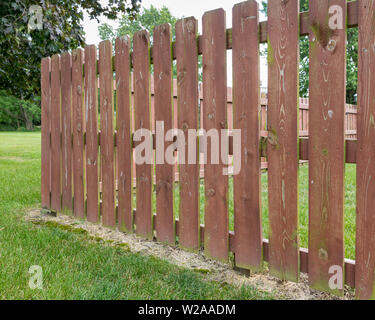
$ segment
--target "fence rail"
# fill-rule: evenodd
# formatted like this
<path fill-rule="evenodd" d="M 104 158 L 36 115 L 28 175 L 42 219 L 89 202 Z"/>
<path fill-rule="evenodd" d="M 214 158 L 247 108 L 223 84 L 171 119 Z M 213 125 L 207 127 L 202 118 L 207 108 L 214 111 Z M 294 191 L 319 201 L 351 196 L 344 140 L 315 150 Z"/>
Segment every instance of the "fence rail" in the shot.
<path fill-rule="evenodd" d="M 42 206 L 58 212 L 72 213 L 78 217 L 146 237 L 196 251 L 203 246 L 206 256 L 228 262 L 230 252 L 234 252 L 235 266 L 250 270 L 262 270 L 264 260 L 269 262 L 270 272 L 281 279 L 298 281 L 300 272 L 308 273 L 310 285 L 317 289 L 343 295 L 343 288 L 330 286 L 331 266 L 342 268 L 345 283 L 356 288 L 357 298 L 375 298 L 375 245 L 374 182 L 375 136 L 374 114 L 375 84 L 372 75 L 375 71 L 375 29 L 375 1 L 310 0 L 310 12 L 299 13 L 299 1 L 270 1 L 268 11 L 268 21 L 259 22 L 258 4 L 253 0 L 235 5 L 233 9 L 233 29 L 226 30 L 225 13 L 222 9 L 207 12 L 203 17 L 203 35 L 197 35 L 197 20 L 193 17 L 180 20 L 176 25 L 176 42 L 172 41 L 170 24 L 155 27 L 152 49 L 148 31 L 137 32 L 132 40 L 127 37 L 116 39 L 114 57 L 110 40 L 99 43 L 99 61 L 96 46 L 91 46 L 42 59 L 41 74 L 42 98 Z M 228 176 L 222 175 L 223 163 L 211 164 L 208 151 L 208 163 L 201 169 L 199 162 L 172 164 L 133 164 L 134 134 L 136 129 L 155 129 L 156 120 L 164 121 L 164 129 L 179 128 L 187 135 L 188 129 L 241 129 L 241 145 L 235 145 L 233 136 L 222 146 L 231 156 L 238 147 L 241 151 L 241 171 L 233 176 L 234 232 L 229 231 L 228 192 Z M 344 259 L 343 199 L 344 163 L 357 163 L 357 216 L 356 261 Z M 329 15 L 341 13 L 336 20 L 359 29 L 358 108 L 345 104 L 345 60 L 346 38 L 345 28 L 331 29 Z M 309 249 L 298 248 L 298 163 L 302 160 L 309 160 Z M 298 100 L 298 41 L 301 34 L 310 36 L 310 100 Z M 268 169 L 270 240 L 262 239 L 261 220 L 261 170 L 266 160 Z M 269 87 L 267 103 L 261 99 L 259 92 L 259 43 L 268 42 Z M 199 205 L 199 191 L 200 171 L 204 171 L 205 224 L 200 226 Z M 226 52 L 229 48 L 233 52 L 233 90 L 226 88 Z M 179 185 L 179 218 L 175 217 L 173 195 L 176 171 Z M 200 91 L 198 80 L 198 57 L 203 54 L 203 83 Z M 167 151 L 173 141 L 164 144 L 152 138 L 153 147 Z M 200 160 L 201 146 L 199 140 L 193 160 Z M 177 79 L 173 81 L 172 62 L 177 60 Z M 98 112 L 98 82 L 100 89 L 100 120 Z M 151 78 L 150 63 L 154 65 L 155 78 Z M 156 199 L 156 212 L 153 212 L 153 191 Z M 114 112 L 114 90 L 116 90 L 116 116 Z M 211 150 L 212 141 L 208 141 L 206 151 Z M 136 206 L 132 206 L 135 188 Z"/>

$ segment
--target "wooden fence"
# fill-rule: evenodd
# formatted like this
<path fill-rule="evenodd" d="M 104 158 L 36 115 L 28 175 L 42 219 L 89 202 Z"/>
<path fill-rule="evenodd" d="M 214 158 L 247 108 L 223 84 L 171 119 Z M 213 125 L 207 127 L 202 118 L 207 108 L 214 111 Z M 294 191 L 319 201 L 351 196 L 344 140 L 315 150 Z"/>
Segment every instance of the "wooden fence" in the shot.
<path fill-rule="evenodd" d="M 114 58 L 110 41 L 100 42 L 98 58 L 96 46 L 91 46 L 43 59 L 41 68 L 42 102 L 42 206 L 58 212 L 73 212 L 75 216 L 128 232 L 174 245 L 193 250 L 204 247 L 206 256 L 228 262 L 229 251 L 233 253 L 236 267 L 252 270 L 262 270 L 264 261 L 268 261 L 271 274 L 283 279 L 298 281 L 300 272 L 308 273 L 310 286 L 342 295 L 343 289 L 329 287 L 331 266 L 344 269 L 345 283 L 356 288 L 357 298 L 375 298 L 375 238 L 375 127 L 374 122 L 375 100 L 375 52 L 372 47 L 375 40 L 375 1 L 310 0 L 310 12 L 299 13 L 298 0 L 269 1 L 268 20 L 260 23 L 257 3 L 253 0 L 234 5 L 232 29 L 226 29 L 225 12 L 221 9 L 205 13 L 203 17 L 203 35 L 197 35 L 198 22 L 195 18 L 182 19 L 176 23 L 176 41 L 172 43 L 171 26 L 162 24 L 154 29 L 152 51 L 148 31 L 135 33 L 132 53 L 129 37 L 116 39 Z M 203 54 L 203 103 L 201 125 L 205 130 L 228 128 L 228 94 L 226 84 L 226 50 L 233 50 L 233 128 L 242 130 L 241 172 L 234 176 L 234 232 L 228 232 L 228 177 L 221 174 L 224 165 L 208 164 L 204 166 L 205 225 L 200 225 L 199 210 L 199 164 L 179 164 L 179 218 L 175 219 L 173 201 L 174 165 L 144 164 L 132 169 L 133 129 L 151 129 L 153 120 L 164 120 L 165 131 L 173 127 L 174 121 L 186 133 L 188 129 L 199 129 L 198 55 Z M 345 139 L 345 57 L 346 35 L 345 22 L 349 28 L 359 27 L 358 105 L 358 123 L 356 139 Z M 356 261 L 344 260 L 344 235 L 343 216 L 345 163 L 357 163 L 357 210 Z M 310 35 L 310 89 L 308 138 L 299 136 L 299 122 L 304 127 L 304 113 L 298 112 L 298 42 L 301 35 Z M 298 164 L 300 160 L 309 160 L 309 249 L 298 248 Z M 259 43 L 268 42 L 269 79 L 266 142 L 261 136 L 259 82 Z M 260 193 L 261 157 L 267 157 L 268 173 L 270 240 L 262 239 Z M 342 9 L 344 28 L 329 29 L 330 7 L 334 5 L 336 14 Z M 150 62 L 154 64 L 154 117 L 151 116 Z M 173 83 L 172 60 L 177 60 L 177 83 Z M 133 195 L 132 174 L 136 177 L 136 207 L 132 203 Z M 98 77 L 100 82 L 100 130 L 98 124 Z M 114 86 L 117 91 L 116 125 L 114 125 Z M 177 108 L 173 119 L 173 92 L 177 93 Z M 130 72 L 134 73 L 134 95 L 131 94 Z M 156 214 L 152 208 L 153 187 L 156 195 Z M 129 109 L 134 105 L 134 123 Z M 232 139 L 229 144 L 230 154 L 234 148 Z M 156 173 L 155 186 L 152 177 L 154 169 Z"/>
<path fill-rule="evenodd" d="M 345 123 L 345 135 L 346 139 L 356 139 L 357 109 L 357 105 L 346 104 Z M 308 138 L 308 132 L 309 98 L 299 98 L 299 137 Z M 262 94 L 260 98 L 260 105 L 261 107 L 259 116 L 260 126 L 260 135 L 266 137 L 267 135 L 267 114 L 268 102 L 266 94 Z M 229 131 L 233 129 L 233 88 L 229 87 L 227 89 L 227 123 Z M 151 119 L 152 131 L 155 132 L 155 93 L 154 78 L 151 74 L 150 81 L 151 103 Z M 173 79 L 173 127 L 178 129 L 177 108 L 178 101 L 177 96 L 177 79 Z M 199 98 L 200 122 L 203 123 L 203 89 L 201 83 L 198 85 L 199 91 Z M 261 157 L 261 169 L 267 169 L 268 165 L 266 157 Z M 133 73 L 131 73 L 131 99 L 134 99 L 134 84 Z M 134 133 L 134 111 L 133 104 L 131 104 L 131 118 L 133 131 Z M 200 178 L 204 178 L 204 165 L 201 163 L 200 170 Z M 177 163 L 175 166 L 175 180 L 178 181 L 179 174 Z M 114 79 L 113 87 L 116 92 L 116 82 Z M 135 163 L 133 163 L 133 169 L 135 172 Z M 98 87 L 100 90 L 100 84 L 98 81 Z M 134 183 L 135 185 L 135 177 L 133 177 Z"/>

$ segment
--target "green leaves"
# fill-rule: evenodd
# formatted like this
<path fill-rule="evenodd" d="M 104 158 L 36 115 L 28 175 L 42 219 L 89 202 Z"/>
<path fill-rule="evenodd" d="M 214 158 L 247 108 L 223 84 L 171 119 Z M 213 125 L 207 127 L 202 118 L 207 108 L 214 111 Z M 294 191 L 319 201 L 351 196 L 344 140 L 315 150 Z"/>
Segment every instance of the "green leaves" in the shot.
<path fill-rule="evenodd" d="M 10 95 L 7 95 L 5 91 L 0 91 L 0 130 L 8 130 L 17 129 L 21 127 L 24 127 L 29 130 L 33 130 L 33 125 L 40 125 L 41 115 L 41 111 L 39 106 L 40 102 L 38 98 L 34 101 L 30 101 L 22 100 Z"/>
<path fill-rule="evenodd" d="M 27 99 L 40 95 L 40 60 L 44 57 L 70 50 L 84 45 L 84 33 L 82 24 L 84 11 L 86 11 L 92 19 L 98 19 L 101 15 L 114 20 L 120 12 L 134 17 L 139 9 L 140 0 L 109 0 L 107 5 L 103 5 L 101 0 L 14 0 L 14 1 L 0 1 L 0 71 L 0 88 L 17 97 Z M 33 5 L 41 6 L 43 15 L 43 29 L 28 30 L 28 23 L 30 18 L 29 9 Z"/>

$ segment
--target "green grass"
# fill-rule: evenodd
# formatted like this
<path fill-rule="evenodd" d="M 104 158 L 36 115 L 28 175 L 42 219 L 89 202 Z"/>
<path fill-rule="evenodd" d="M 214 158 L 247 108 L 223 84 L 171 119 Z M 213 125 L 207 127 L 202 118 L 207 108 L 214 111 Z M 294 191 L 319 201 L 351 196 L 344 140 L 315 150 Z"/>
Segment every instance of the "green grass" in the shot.
<path fill-rule="evenodd" d="M 73 232 L 53 225 L 37 225 L 24 221 L 24 214 L 28 207 L 40 207 L 40 133 L 0 133 L 0 295 L 0 299 L 269 299 L 273 296 L 259 292 L 248 285 L 240 288 L 217 282 L 207 281 L 206 275 L 178 267 L 160 259 L 131 253 L 123 248 L 119 248 L 90 241 L 86 234 Z M 43 290 L 31 290 L 28 285 L 30 277 L 28 270 L 33 265 L 40 265 L 43 270 Z"/>

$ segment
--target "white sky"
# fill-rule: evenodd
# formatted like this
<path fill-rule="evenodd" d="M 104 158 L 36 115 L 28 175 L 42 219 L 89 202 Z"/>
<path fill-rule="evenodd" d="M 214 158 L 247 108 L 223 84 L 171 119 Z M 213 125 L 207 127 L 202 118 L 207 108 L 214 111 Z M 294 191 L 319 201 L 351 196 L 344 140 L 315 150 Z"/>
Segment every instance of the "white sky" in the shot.
<path fill-rule="evenodd" d="M 219 8 L 223 8 L 226 12 L 226 20 L 227 28 L 231 28 L 232 24 L 232 8 L 235 4 L 244 1 L 242 0 L 142 0 L 141 6 L 144 8 L 149 8 L 151 4 L 155 7 L 159 8 L 166 6 L 175 17 L 179 18 L 193 16 L 199 20 L 199 33 L 202 34 L 202 17 L 204 12 Z M 84 28 L 86 35 L 86 44 L 94 44 L 98 45 L 100 41 L 98 30 L 98 26 L 102 23 L 106 22 L 115 28 L 117 25 L 116 21 L 112 21 L 102 17 L 99 24 L 94 20 L 90 20 L 85 13 Z M 260 69 L 260 78 L 263 86 L 267 86 L 267 72 L 266 59 L 261 58 Z M 232 86 L 232 59 L 231 50 L 227 50 L 227 55 L 227 69 L 228 86 Z M 264 14 L 260 13 L 260 20 L 265 20 Z M 102 0 L 104 4 L 108 1 Z M 261 0 L 256 0 L 259 4 Z"/>

